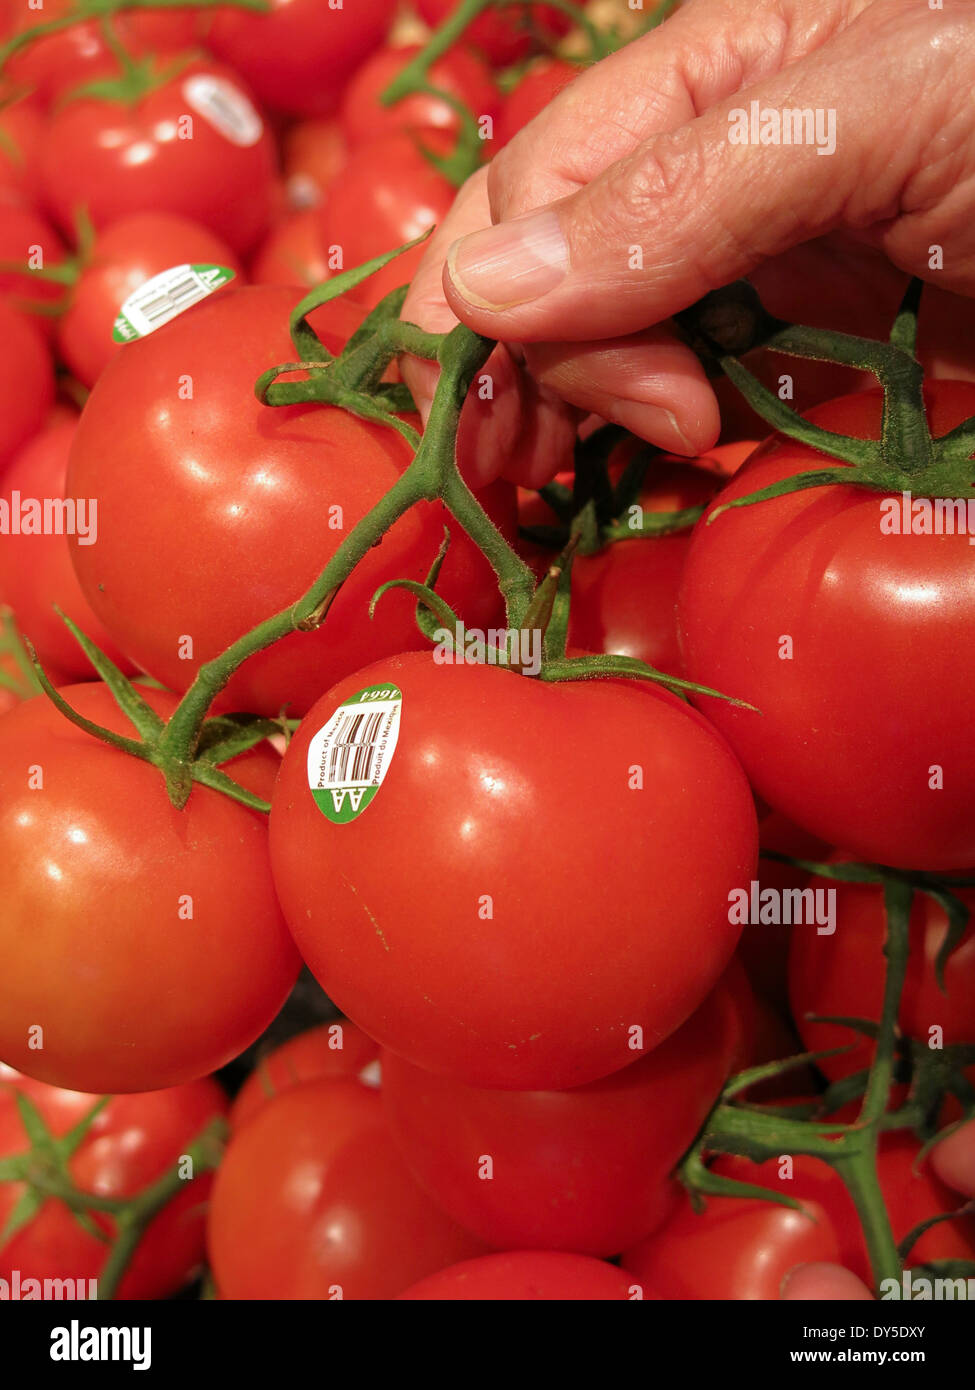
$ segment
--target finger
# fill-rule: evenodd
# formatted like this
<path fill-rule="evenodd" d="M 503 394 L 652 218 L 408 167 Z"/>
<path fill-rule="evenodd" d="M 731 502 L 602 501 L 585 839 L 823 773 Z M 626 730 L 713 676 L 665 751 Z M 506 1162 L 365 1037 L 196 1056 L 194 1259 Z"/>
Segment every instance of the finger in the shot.
<path fill-rule="evenodd" d="M 782 1284 L 781 1297 L 782 1301 L 873 1301 L 873 1295 L 864 1283 L 853 1273 L 840 1265 L 824 1262 L 799 1265 L 787 1273 Z"/>
<path fill-rule="evenodd" d="M 952 1132 L 932 1148 L 930 1155 L 930 1165 L 941 1181 L 954 1190 L 969 1197 L 975 1197 L 975 1121 L 971 1121 Z"/>

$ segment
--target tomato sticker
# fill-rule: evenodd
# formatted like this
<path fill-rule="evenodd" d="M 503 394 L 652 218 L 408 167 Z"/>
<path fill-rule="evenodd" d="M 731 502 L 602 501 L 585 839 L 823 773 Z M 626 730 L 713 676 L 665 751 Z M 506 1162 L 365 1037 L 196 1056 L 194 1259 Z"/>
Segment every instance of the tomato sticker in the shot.
<path fill-rule="evenodd" d="M 386 776 L 398 741 L 402 701 L 402 694 L 396 686 L 378 685 L 360 690 L 343 703 L 311 740 L 307 755 L 308 783 L 316 803 L 324 815 L 335 824 L 347 824 L 361 815 L 371 802 Z"/>
<path fill-rule="evenodd" d="M 258 142 L 263 132 L 263 121 L 248 98 L 231 82 L 224 78 L 206 74 L 189 77 L 181 88 L 187 103 L 229 142 L 240 147 L 250 147 Z"/>
<path fill-rule="evenodd" d="M 113 341 L 124 343 L 146 336 L 221 287 L 235 277 L 235 272 L 227 267 L 205 264 L 182 264 L 160 273 L 143 284 L 123 303 L 114 324 Z"/>

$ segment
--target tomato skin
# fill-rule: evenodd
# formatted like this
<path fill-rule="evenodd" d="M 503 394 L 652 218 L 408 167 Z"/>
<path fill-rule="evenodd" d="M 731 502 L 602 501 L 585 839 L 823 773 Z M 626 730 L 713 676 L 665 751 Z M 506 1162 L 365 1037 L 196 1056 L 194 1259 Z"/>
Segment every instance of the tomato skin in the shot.
<path fill-rule="evenodd" d="M 497 152 L 534 118 L 583 70 L 580 66 L 557 58 L 543 57 L 531 66 L 513 91 L 509 94 L 496 124 L 493 150 Z"/>
<path fill-rule="evenodd" d="M 476 48 L 496 67 L 505 67 L 528 55 L 538 45 L 530 24 L 553 40 L 565 36 L 572 24 L 566 13 L 546 4 L 507 5 L 503 10 L 491 9 L 477 17 L 463 32 L 462 42 Z M 432 27 L 438 27 L 456 7 L 455 0 L 417 0 L 417 8 L 422 18 Z"/>
<path fill-rule="evenodd" d="M 0 262 L 42 262 L 43 268 L 52 268 L 65 258 L 65 247 L 60 237 L 43 216 L 20 195 L 12 191 L 0 189 Z M 43 332 L 48 333 L 49 322 L 32 310 L 55 304 L 65 295 L 64 287 L 33 275 L 26 269 L 22 272 L 0 270 L 0 296 L 22 312 L 29 314 L 36 326 Z"/>
<path fill-rule="evenodd" d="M 299 962 L 280 916 L 268 868 L 264 816 L 197 784 L 183 812 L 171 807 L 158 769 L 103 743 L 67 721 L 44 696 L 36 696 L 0 719 L 0 893 L 5 904 L 0 933 L 4 969 L 0 982 L 0 1057 L 37 1080 L 86 1091 L 130 1092 L 181 1084 L 219 1068 L 259 1036 L 279 1008 L 296 978 Z M 133 732 L 103 684 L 64 687 L 64 698 L 86 717 L 129 737 Z M 226 765 L 231 775 L 266 796 L 276 763 L 274 752 L 257 749 Z M 157 712 L 169 715 L 177 701 L 165 692 L 146 689 L 141 693 Z M 30 1046 L 30 1029 L 43 1027 L 43 1049 Z M 32 790 L 30 769 L 41 769 L 44 785 Z"/>
<path fill-rule="evenodd" d="M 43 667 L 60 683 L 93 679 L 94 671 L 90 661 L 54 609 L 55 604 L 128 675 L 137 670 L 112 641 L 83 596 L 72 563 L 65 534 L 9 535 L 0 542 L 0 600 L 13 608 L 20 631 L 33 643 Z M 7 498 L 17 491 L 25 498 L 44 500 L 64 497 L 68 458 L 77 427 L 77 414 L 56 408 L 49 423 L 14 457 L 4 474 L 4 491 Z M 92 527 L 91 535 L 97 539 L 97 531 Z"/>
<path fill-rule="evenodd" d="M 500 1249 L 536 1248 L 608 1256 L 635 1243 L 666 1219 L 680 1193 L 668 1175 L 697 1132 L 733 1068 L 738 1029 L 728 991 L 719 985 L 685 1024 L 645 1057 L 603 1079 L 568 1091 L 506 1091 L 476 1088 L 424 1071 L 387 1051 L 383 1058 L 383 1100 L 392 1130 L 415 1177 L 451 1216 L 490 1245 Z M 490 1181 L 481 1176 L 485 1155 L 493 1160 Z"/>
<path fill-rule="evenodd" d="M 881 495 L 861 489 L 833 487 L 805 491 L 724 513 L 711 526 L 704 517 L 693 534 L 679 601 L 681 641 L 688 677 L 755 704 L 761 715 L 708 699 L 695 700 L 736 750 L 756 790 L 771 806 L 814 835 L 868 861 L 927 870 L 963 869 L 975 861 L 975 753 L 965 725 L 970 690 L 975 679 L 975 645 L 970 641 L 975 582 L 968 537 L 882 534 Z M 736 475 L 717 500 L 718 504 L 824 462 L 824 455 L 774 436 Z M 842 398 L 809 412 L 809 418 L 827 428 L 865 437 L 878 436 L 882 395 L 876 390 Z M 925 390 L 933 434 L 941 435 L 975 411 L 975 384 L 935 382 Z M 943 768 L 944 789 L 932 790 L 929 781 L 934 763 Z M 793 659 L 780 660 L 782 634 L 793 639 Z"/>
<path fill-rule="evenodd" d="M 815 925 L 795 926 L 789 958 L 789 988 L 792 1011 L 806 1050 L 850 1047 L 849 1052 L 820 1059 L 816 1064 L 829 1080 L 836 1080 L 869 1066 L 875 1049 L 871 1041 L 839 1025 L 812 1022 L 807 1015 L 880 1019 L 885 976 L 884 943 L 887 931 L 883 889 L 879 887 L 812 879 L 814 889 L 835 889 L 835 932 L 820 936 Z M 897 1024 L 902 1034 L 925 1043 L 933 1026 L 942 1028 L 944 1046 L 975 1040 L 975 927 L 970 923 L 945 967 L 945 994 L 938 987 L 934 965 L 948 928 L 945 911 L 929 895 L 916 892 L 911 910 L 908 964 Z M 971 908 L 975 908 L 975 891 L 959 888 L 953 891 Z"/>
<path fill-rule="evenodd" d="M 182 264 L 217 264 L 233 270 L 238 286 L 244 273 L 236 253 L 209 229 L 181 216 L 165 213 L 145 212 L 126 217 L 106 228 L 97 238 L 90 258 L 73 289 L 70 302 L 58 325 L 58 350 L 65 363 L 82 383 L 91 388 L 113 356 L 125 345 L 112 340 L 115 321 L 123 304 L 134 291 L 158 274 Z"/>
<path fill-rule="evenodd" d="M 840 1262 L 840 1248 L 837 1234 L 823 1209 L 816 1202 L 803 1202 L 803 1212 L 761 1200 L 708 1196 L 705 1212 L 695 1213 L 687 1196 L 668 1224 L 622 1255 L 623 1268 L 643 1285 L 644 1297 L 686 1301 L 778 1301 L 784 1276 L 799 1263 L 824 1261 Z"/>
<path fill-rule="evenodd" d="M 212 1079 L 201 1079 L 184 1085 L 150 1092 L 111 1097 L 70 1161 L 69 1170 L 79 1189 L 110 1198 L 132 1197 L 170 1170 L 209 1122 L 226 1114 L 228 1100 Z M 209 1172 L 189 1181 L 147 1226 L 117 1289 L 118 1299 L 157 1299 L 176 1292 L 204 1259 L 204 1206 L 213 1180 Z M 0 1276 L 9 1282 L 15 1269 L 22 1279 L 97 1279 L 107 1259 L 107 1246 L 82 1228 L 65 1206 L 52 1199 L 43 1205 L 34 1219 L 0 1247 Z M 55 1136 L 63 1135 L 90 1112 L 97 1096 L 44 1085 L 0 1063 L 0 1156 L 26 1152 L 28 1143 L 14 1100 L 18 1091 L 31 1099 Z M 9 1217 L 23 1189 L 21 1183 L 0 1183 L 0 1227 Z M 116 1225 L 110 1216 L 92 1213 L 94 1223 L 111 1236 Z"/>
<path fill-rule="evenodd" d="M 0 471 L 16 453 L 40 428 L 54 401 L 55 387 L 53 361 L 41 331 L 30 319 L 0 299 Z"/>
<path fill-rule="evenodd" d="M 411 133 L 396 132 L 356 149 L 345 169 L 337 175 L 321 208 L 322 237 L 328 251 L 337 246 L 341 250 L 346 270 L 413 240 L 443 220 L 452 205 L 456 190 L 425 158 Z M 387 293 L 411 280 L 423 255 L 424 246 L 416 246 L 367 279 L 353 293 L 366 308 L 373 308 Z M 440 154 L 444 150 L 429 133 L 422 142 Z"/>
<path fill-rule="evenodd" d="M 43 135 L 44 119 L 40 104 L 33 94 L 12 99 L 0 109 L 0 188 L 5 194 L 16 193 L 33 201 L 38 193 L 37 158 Z"/>
<path fill-rule="evenodd" d="M 348 1020 L 343 1019 L 315 1027 L 293 1037 L 260 1060 L 234 1099 L 230 1119 L 232 1128 L 236 1129 L 278 1094 L 306 1081 L 353 1079 L 379 1058 L 380 1046 Z"/>
<path fill-rule="evenodd" d="M 340 1009 L 384 1045 L 420 1067 L 482 1087 L 560 1089 L 593 1081 L 637 1060 L 628 1029 L 638 1024 L 649 1049 L 677 1028 L 705 997 L 731 956 L 739 931 L 728 922 L 728 892 L 752 870 L 756 834 L 750 794 L 733 759 L 707 725 L 662 691 L 620 681 L 551 686 L 485 665 L 446 665 L 419 651 L 382 661 L 342 681 L 312 709 L 285 754 L 272 803 L 271 845 L 276 887 L 289 925 L 309 967 Z M 305 761 L 310 741 L 345 698 L 374 683 L 395 684 L 403 694 L 402 731 L 384 783 L 365 813 L 349 824 L 335 826 L 321 813 L 309 790 Z M 564 809 L 579 797 L 579 770 L 563 751 L 600 738 L 600 760 L 585 771 L 585 813 L 567 820 Z M 602 866 L 600 882 L 624 876 L 629 886 L 605 932 L 605 902 L 592 871 L 593 860 Z M 421 862 L 425 880 L 438 885 L 436 894 L 418 899 L 414 883 Z M 632 765 L 645 767 L 647 791 L 628 790 Z M 326 898 L 316 887 L 333 863 L 339 880 Z M 715 849 L 702 869 L 696 848 L 706 842 Z M 492 899 L 490 924 L 480 919 L 485 894 Z M 634 856 L 633 825 L 647 826 Z"/>
<path fill-rule="evenodd" d="M 177 214 L 203 224 L 242 255 L 252 249 L 270 222 L 276 157 L 272 138 L 235 73 L 212 63 L 191 62 L 175 77 L 130 106 L 89 96 L 60 107 L 50 118 L 40 156 L 41 195 L 49 212 L 64 234 L 71 235 L 78 207 L 85 206 L 97 230 L 134 213 L 151 211 Z M 234 143 L 191 103 L 186 94 L 188 80 L 206 76 L 222 80 L 238 101 L 249 107 L 257 138 L 246 144 Z M 192 117 L 192 139 L 179 134 L 187 118 Z"/>
<path fill-rule="evenodd" d="M 395 483 L 411 458 L 409 446 L 395 430 L 361 421 L 342 409 L 318 406 L 270 408 L 256 400 L 253 384 L 263 369 L 295 359 L 286 324 L 301 290 L 264 286 L 225 291 L 120 352 L 99 380 L 84 410 L 70 461 L 69 486 L 73 495 L 99 497 L 99 545 L 72 545 L 73 563 L 92 608 L 124 651 L 171 689 L 186 689 L 199 667 L 257 624 L 294 602 L 307 590 L 354 525 Z M 364 558 L 337 597 L 321 630 L 289 636 L 243 665 L 223 694 L 222 707 L 277 714 L 284 705 L 301 715 L 334 680 L 383 654 L 428 645 L 415 625 L 415 597 L 402 590 L 385 595 L 370 622 L 368 604 L 379 585 L 396 577 L 423 580 L 441 544 L 447 513 L 439 502 L 413 507 Z M 492 625 L 501 614 L 501 601 L 488 563 L 455 523 L 450 526 L 452 542 L 437 589 L 474 625 Z M 340 301 L 317 312 L 316 320 L 330 349 L 337 352 L 360 321 L 361 309 Z M 169 583 L 158 583 L 160 562 L 169 554 Z M 192 658 L 179 655 L 184 634 L 193 638 Z M 193 400 L 182 398 L 182 381 L 193 381 Z"/>
<path fill-rule="evenodd" d="M 317 208 L 309 207 L 289 214 L 277 222 L 263 242 L 251 265 L 251 279 L 256 284 L 267 284 L 297 286 L 307 289 L 322 283 L 331 278 L 332 272 L 328 265 L 326 251 L 321 234 L 320 218 Z"/>
<path fill-rule="evenodd" d="M 209 48 L 245 78 L 263 105 L 293 116 L 321 116 L 333 113 L 350 74 L 381 44 L 396 12 L 388 0 L 360 0 L 337 9 L 318 0 L 271 0 L 270 14 L 256 14 L 230 8 L 219 9 L 214 16 L 208 37 Z"/>
<path fill-rule="evenodd" d="M 413 93 L 388 108 L 380 103 L 380 95 L 422 48 L 418 43 L 377 50 L 356 73 L 345 90 L 340 111 L 341 128 L 351 149 L 397 131 L 412 131 L 421 135 L 429 129 L 438 129 L 456 136 L 461 128 L 460 116 L 453 106 L 442 99 L 427 93 Z M 431 66 L 428 79 L 431 85 L 464 102 L 475 117 L 495 116 L 502 99 L 490 72 L 475 54 L 462 48 L 454 48 Z"/>
<path fill-rule="evenodd" d="M 319 205 L 336 175 L 346 166 L 349 153 L 338 119 L 332 117 L 308 119 L 298 122 L 285 132 L 282 138 L 282 163 L 290 207 L 300 210 Z"/>
<path fill-rule="evenodd" d="M 381 1102 L 376 1092 L 353 1080 L 319 1080 L 302 1083 L 274 1097 L 234 1134 L 214 1183 L 207 1223 L 209 1261 L 223 1299 L 390 1299 L 417 1280 L 449 1263 L 482 1253 L 483 1247 L 449 1220 L 419 1188 L 398 1156 L 383 1118 Z"/>
<path fill-rule="evenodd" d="M 403 1301 L 627 1301 L 634 1297 L 632 1281 L 613 1265 L 578 1254 L 543 1251 L 513 1251 L 485 1256 L 449 1267 L 418 1282 L 397 1297 Z"/>

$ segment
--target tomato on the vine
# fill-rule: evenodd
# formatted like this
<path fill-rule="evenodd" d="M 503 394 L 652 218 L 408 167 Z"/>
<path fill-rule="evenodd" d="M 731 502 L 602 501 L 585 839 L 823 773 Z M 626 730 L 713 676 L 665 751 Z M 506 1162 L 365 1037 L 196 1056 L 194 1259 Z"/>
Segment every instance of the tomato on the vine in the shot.
<path fill-rule="evenodd" d="M 320 215 L 316 207 L 308 207 L 291 213 L 276 222 L 251 262 L 250 277 L 255 284 L 267 284 L 297 286 L 312 288 L 329 279 L 332 274 L 321 232 Z"/>
<path fill-rule="evenodd" d="M 757 834 L 751 794 L 737 764 L 706 722 L 660 688 L 629 681 L 587 681 L 550 685 L 487 665 L 445 664 L 427 650 L 382 661 L 341 681 L 311 710 L 286 751 L 272 804 L 271 843 L 275 881 L 287 920 L 309 967 L 339 1008 L 387 1047 L 419 1066 L 480 1086 L 557 1090 L 593 1081 L 636 1061 L 675 1030 L 700 1004 L 727 964 L 741 930 L 729 923 L 729 893 L 753 872 Z M 309 786 L 319 773 L 319 753 L 309 745 L 345 701 L 370 688 L 399 691 L 403 726 L 376 797 L 348 824 L 328 819 Z M 622 885 L 606 911 L 606 884 Z M 417 872 L 430 891 L 418 892 Z"/>
<path fill-rule="evenodd" d="M 378 49 L 356 73 L 345 90 L 340 111 L 341 127 L 350 147 L 354 148 L 397 131 L 405 130 L 420 133 L 436 128 L 455 136 L 461 128 L 461 118 L 454 105 L 431 92 L 414 92 L 387 108 L 378 98 L 421 49 L 419 43 Z M 475 118 L 495 117 L 502 98 L 490 72 L 475 54 L 456 46 L 431 65 L 426 79 L 428 84 L 465 105 Z"/>
<path fill-rule="evenodd" d="M 65 292 L 63 287 L 31 271 L 55 268 L 65 258 L 65 248 L 61 238 L 42 215 L 18 193 L 0 189 L 0 297 L 21 311 L 29 314 L 37 327 L 46 333 L 50 321 L 42 315 L 61 299 Z"/>
<path fill-rule="evenodd" d="M 583 70 L 579 65 L 554 57 L 544 57 L 537 60 L 527 71 L 505 101 L 495 129 L 494 150 L 499 150 L 536 116 Z"/>
<path fill-rule="evenodd" d="M 53 403 L 55 391 L 54 366 L 42 331 L 29 318 L 0 298 L 0 471 L 4 468 L 20 447 L 39 430 Z"/>
<path fill-rule="evenodd" d="M 530 1250 L 487 1255 L 451 1266 L 416 1283 L 399 1295 L 399 1299 L 417 1301 L 627 1301 L 643 1294 L 628 1275 L 613 1265 L 580 1254 Z"/>
<path fill-rule="evenodd" d="M 540 3 L 518 3 L 490 9 L 479 15 L 463 32 L 461 41 L 479 50 L 495 67 L 506 67 L 527 56 L 538 44 L 539 39 L 551 42 L 564 36 L 572 26 L 570 16 L 553 6 Z M 422 18 L 433 27 L 439 26 L 456 8 L 456 0 L 417 0 L 417 7 Z"/>
<path fill-rule="evenodd" d="M 295 1036 L 260 1059 L 234 1100 L 230 1118 L 232 1127 L 236 1129 L 276 1095 L 306 1081 L 356 1078 L 379 1058 L 380 1046 L 348 1020 L 343 1019 L 319 1025 Z"/>

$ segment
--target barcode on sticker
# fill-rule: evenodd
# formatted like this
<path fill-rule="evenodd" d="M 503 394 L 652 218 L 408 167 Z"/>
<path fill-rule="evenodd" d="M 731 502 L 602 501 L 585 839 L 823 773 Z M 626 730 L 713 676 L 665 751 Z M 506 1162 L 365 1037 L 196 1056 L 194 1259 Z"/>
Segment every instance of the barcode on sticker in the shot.
<path fill-rule="evenodd" d="M 234 278 L 235 272 L 230 268 L 214 265 L 197 265 L 183 264 L 158 274 L 137 289 L 122 305 L 114 324 L 113 339 L 117 342 L 129 342 L 147 335 L 171 320 Z"/>
<path fill-rule="evenodd" d="M 309 787 L 320 810 L 335 824 L 346 824 L 362 813 L 371 802 L 386 776 L 398 740 L 403 694 L 394 686 L 372 686 L 357 692 L 342 704 L 310 741 L 307 757 L 307 772 Z"/>
<path fill-rule="evenodd" d="M 263 132 L 263 122 L 258 112 L 244 93 L 227 79 L 208 74 L 198 74 L 188 78 L 183 85 L 183 96 L 191 108 L 231 143 L 239 147 L 250 147 L 258 142 Z"/>

